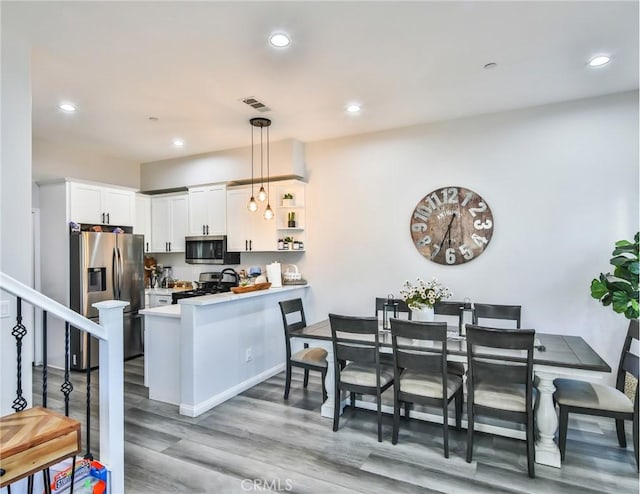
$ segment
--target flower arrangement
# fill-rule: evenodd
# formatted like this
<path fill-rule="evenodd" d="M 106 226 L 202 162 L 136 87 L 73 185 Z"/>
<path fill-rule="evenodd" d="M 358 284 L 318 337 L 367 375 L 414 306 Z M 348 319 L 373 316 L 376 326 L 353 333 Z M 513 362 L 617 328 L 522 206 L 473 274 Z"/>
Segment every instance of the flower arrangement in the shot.
<path fill-rule="evenodd" d="M 402 298 L 412 310 L 418 310 L 427 307 L 432 307 L 438 302 L 449 298 L 453 295 L 449 288 L 445 287 L 438 282 L 437 278 L 433 277 L 431 281 L 425 281 L 418 277 L 415 286 L 407 280 L 400 291 L 400 294 Z"/>

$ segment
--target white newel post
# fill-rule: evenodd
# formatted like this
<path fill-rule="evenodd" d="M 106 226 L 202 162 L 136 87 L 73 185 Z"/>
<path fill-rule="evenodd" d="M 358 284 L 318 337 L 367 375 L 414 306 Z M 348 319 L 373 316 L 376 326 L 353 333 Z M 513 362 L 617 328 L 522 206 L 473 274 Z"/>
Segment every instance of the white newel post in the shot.
<path fill-rule="evenodd" d="M 99 310 L 99 323 L 107 332 L 108 340 L 101 340 L 99 347 L 100 433 L 100 456 L 99 461 L 105 465 L 110 473 L 109 484 L 109 491 L 114 494 L 124 493 L 124 425 L 123 372 L 123 308 L 130 304 L 126 302 L 113 300 L 92 304 Z"/>
<path fill-rule="evenodd" d="M 537 387 L 539 395 L 539 400 L 538 407 L 536 411 L 536 422 L 539 433 L 539 438 L 535 445 L 535 462 L 557 468 L 561 467 L 560 454 L 558 447 L 554 441 L 554 436 L 558 426 L 558 420 L 553 400 L 553 394 L 555 391 L 553 381 L 557 374 L 545 372 L 540 370 L 535 370 L 535 374 L 539 381 Z"/>

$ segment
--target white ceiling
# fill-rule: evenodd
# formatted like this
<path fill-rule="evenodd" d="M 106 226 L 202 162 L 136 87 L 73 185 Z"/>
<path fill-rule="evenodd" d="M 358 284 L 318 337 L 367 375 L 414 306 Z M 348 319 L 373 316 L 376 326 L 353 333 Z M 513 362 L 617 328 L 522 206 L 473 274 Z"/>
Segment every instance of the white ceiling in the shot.
<path fill-rule="evenodd" d="M 143 162 L 249 145 L 250 137 L 249 118 L 260 115 L 272 118 L 271 141 L 293 138 L 306 142 L 422 123 L 638 89 L 638 2 L 395 2 L 62 2 L 22 3 L 9 7 L 3 0 L 3 22 L 21 23 L 33 46 L 33 136 L 39 138 L 93 147 L 97 152 L 137 162 Z M 280 30 L 290 33 L 292 44 L 288 49 L 271 49 L 266 41 L 269 33 Z M 584 63 L 596 53 L 613 54 L 613 61 L 605 67 L 591 70 Z M 239 101 L 253 95 L 273 109 L 262 115 Z M 77 103 L 78 111 L 73 116 L 59 112 L 56 105 L 64 99 Z M 360 116 L 347 115 L 343 109 L 352 100 L 363 104 Z M 183 149 L 172 148 L 171 139 L 180 136 L 187 142 Z M 489 71 L 482 67 L 490 61 L 498 65 Z"/>

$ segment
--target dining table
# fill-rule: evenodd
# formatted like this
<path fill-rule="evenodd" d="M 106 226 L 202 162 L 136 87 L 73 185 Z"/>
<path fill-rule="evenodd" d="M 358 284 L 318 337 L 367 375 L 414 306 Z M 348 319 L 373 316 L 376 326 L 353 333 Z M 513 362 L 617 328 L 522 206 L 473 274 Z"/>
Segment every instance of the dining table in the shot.
<path fill-rule="evenodd" d="M 565 377 L 599 381 L 611 372 L 611 368 L 589 345 L 582 337 L 536 332 L 533 362 L 535 380 L 538 396 L 535 413 L 535 420 L 539 435 L 535 443 L 536 463 L 561 468 L 560 452 L 554 439 L 558 426 L 558 418 L 553 400 L 554 386 L 554 378 Z M 330 322 L 326 319 L 307 326 L 290 334 L 293 345 L 302 347 L 304 343 L 327 350 L 328 370 L 325 379 L 327 398 L 321 406 L 321 416 L 333 419 L 335 401 L 334 370 L 334 358 Z M 467 362 L 466 339 L 457 326 L 449 329 L 447 343 L 447 357 L 449 361 Z M 526 438 L 524 431 L 493 423 L 475 423 L 476 430 L 522 439 Z M 526 353 L 520 351 L 487 349 L 487 354 L 493 355 L 497 353 L 507 361 L 525 361 Z M 391 353 L 392 338 L 389 330 L 380 329 L 379 334 L 380 352 Z M 442 416 L 426 412 L 412 411 L 412 417 L 419 419 L 442 423 Z M 375 403 L 360 401 L 356 403 L 363 408 L 375 409 Z M 374 335 L 357 335 L 357 339 L 373 341 Z M 346 404 L 346 394 L 340 397 L 340 414 Z M 393 407 L 383 404 L 383 412 L 393 413 Z M 426 345 L 433 345 L 437 343 L 427 341 Z M 416 340 L 414 344 L 426 344 Z M 467 427 L 464 419 L 462 427 Z"/>

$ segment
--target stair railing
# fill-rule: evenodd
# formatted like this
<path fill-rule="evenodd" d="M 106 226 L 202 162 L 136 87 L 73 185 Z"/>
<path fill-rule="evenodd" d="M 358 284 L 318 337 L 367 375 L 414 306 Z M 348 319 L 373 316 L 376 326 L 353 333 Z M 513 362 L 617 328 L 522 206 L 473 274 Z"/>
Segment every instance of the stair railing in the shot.
<path fill-rule="evenodd" d="M 47 317 L 48 313 L 66 322 L 66 344 L 68 348 L 68 330 L 70 325 L 99 339 L 99 409 L 100 431 L 100 462 L 106 466 L 109 472 L 110 493 L 124 493 L 124 404 L 123 361 L 123 309 L 129 303 L 121 301 L 103 301 L 93 305 L 99 310 L 99 325 L 72 310 L 40 293 L 0 271 L 0 289 L 16 297 L 17 311 L 16 323 L 12 331 L 17 347 L 16 397 L 11 407 L 18 412 L 29 406 L 23 395 L 22 370 L 22 340 L 28 331 L 22 323 L 22 302 L 43 310 L 43 334 L 46 342 Z M 65 396 L 65 410 L 68 415 L 68 394 L 73 388 L 68 379 L 68 369 L 65 369 L 65 382 L 61 390 Z M 47 366 L 45 361 L 43 372 L 43 406 L 46 406 L 47 380 Z M 90 454 L 89 445 L 87 440 L 87 454 Z"/>

